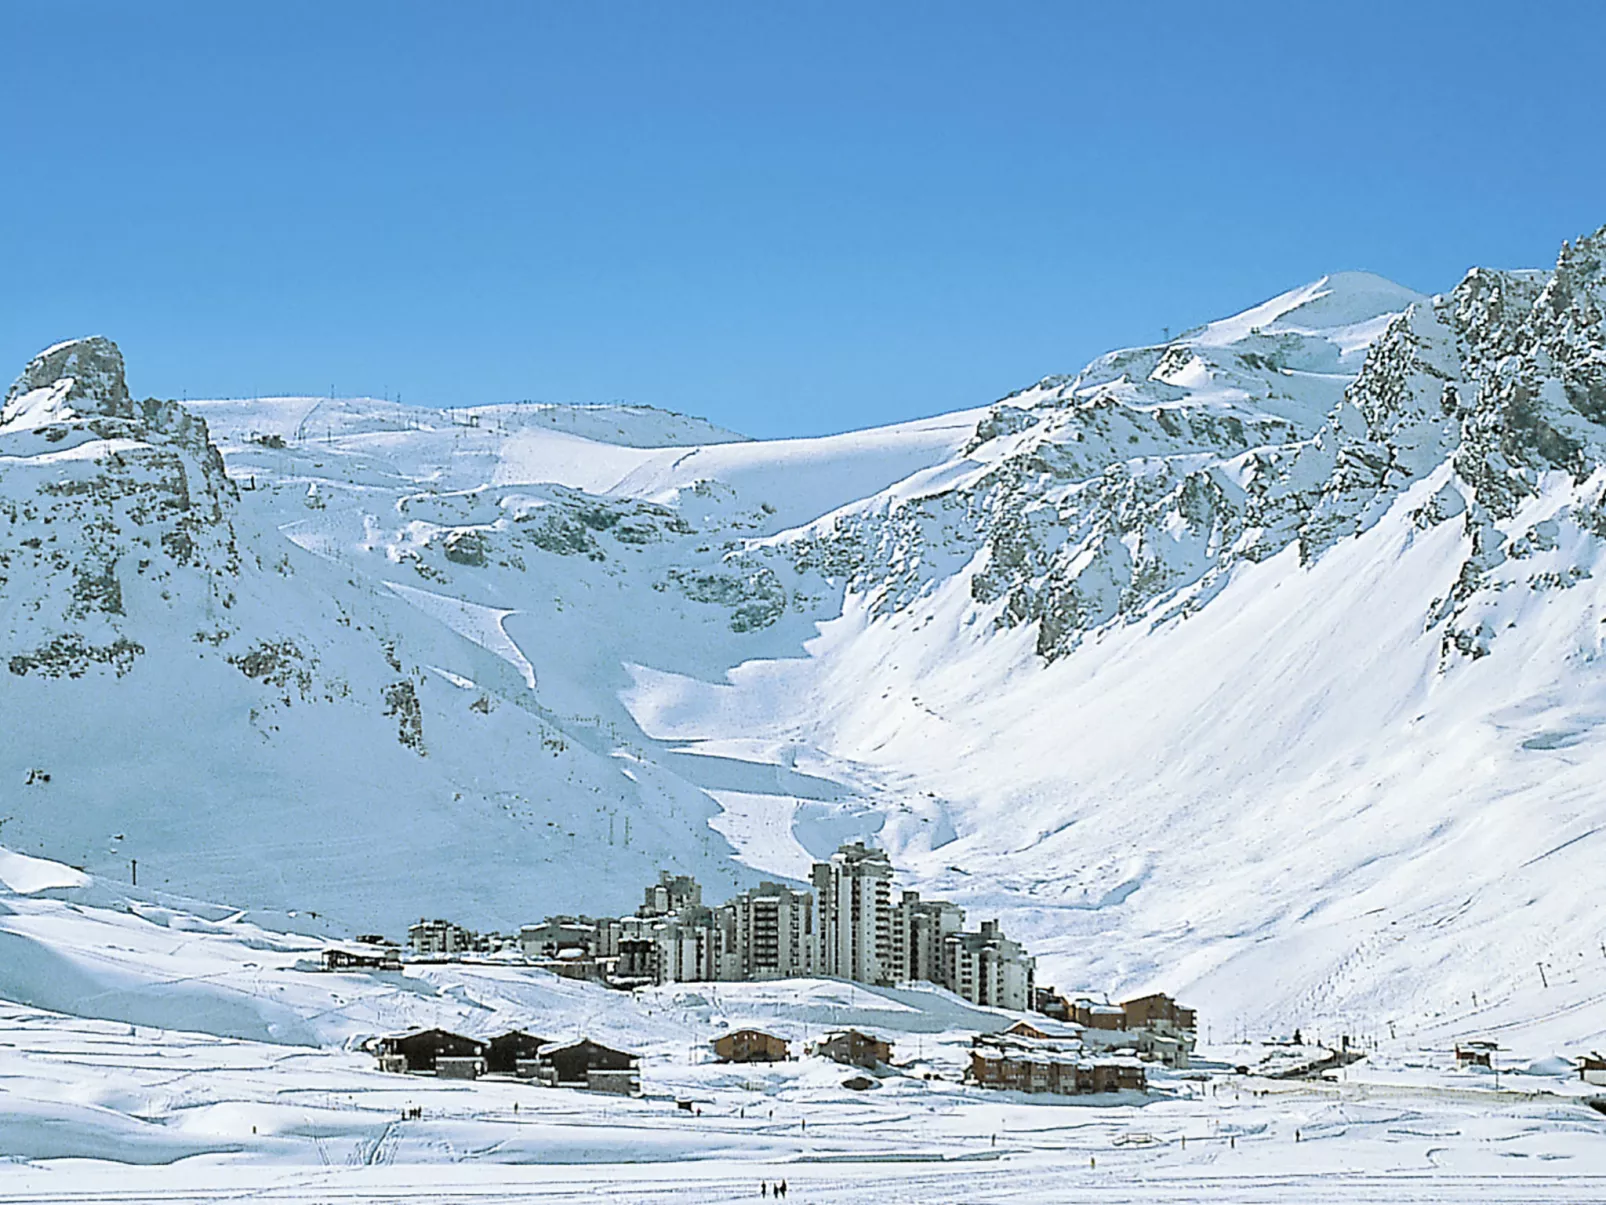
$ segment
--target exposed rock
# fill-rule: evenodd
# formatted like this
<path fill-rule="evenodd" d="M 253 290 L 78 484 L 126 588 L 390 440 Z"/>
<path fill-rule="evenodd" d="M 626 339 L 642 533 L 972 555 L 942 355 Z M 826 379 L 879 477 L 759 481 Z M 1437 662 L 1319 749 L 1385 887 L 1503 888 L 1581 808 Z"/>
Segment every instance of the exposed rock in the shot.
<path fill-rule="evenodd" d="M 1367 350 L 1354 379 L 1307 428 L 1268 411 L 1291 411 L 1285 378 L 1294 372 L 1333 372 L 1343 357 L 1317 330 L 1256 328 L 1216 343 L 1209 329 L 1165 345 L 1110 353 L 1073 378 L 1050 378 L 994 407 L 963 451 L 985 462 L 986 470 L 938 494 L 836 518 L 827 530 L 803 533 L 784 548 L 795 572 L 816 572 L 873 598 L 878 611 L 896 610 L 928 588 L 958 554 L 973 563 L 969 593 L 1000 627 L 1038 624 L 1037 650 L 1052 661 L 1104 624 L 1186 614 L 1207 602 L 1237 562 L 1265 560 L 1295 543 L 1307 563 L 1376 523 L 1404 491 L 1448 461 L 1455 475 L 1411 515 L 1425 529 L 1463 515 L 1472 551 L 1432 623 L 1451 623 L 1482 590 L 1504 588 L 1495 572 L 1507 558 L 1502 524 L 1538 493 L 1543 473 L 1561 471 L 1580 484 L 1606 462 L 1605 229 L 1563 249 L 1553 273 L 1474 270 L 1448 295 L 1410 302 L 1402 290 L 1378 293 L 1405 306 Z M 1250 401 L 1223 408 L 1184 400 L 1183 379 L 1195 390 L 1231 390 Z M 1480 624 L 1449 637 L 1446 648 L 1486 652 L 1494 627 Z M 1606 506 L 1579 507 L 1575 521 L 1606 536 Z"/>
<path fill-rule="evenodd" d="M 460 530 L 451 532 L 444 541 L 444 555 L 448 560 L 458 564 L 474 567 L 482 567 L 486 566 L 489 547 L 484 533 L 477 530 Z"/>
<path fill-rule="evenodd" d="M 9 389 L 0 410 L 0 428 L 31 416 L 46 417 L 55 413 L 68 417 L 98 415 L 134 419 L 135 409 L 126 386 L 123 358 L 115 343 L 101 335 L 59 343 L 34 357 Z"/>

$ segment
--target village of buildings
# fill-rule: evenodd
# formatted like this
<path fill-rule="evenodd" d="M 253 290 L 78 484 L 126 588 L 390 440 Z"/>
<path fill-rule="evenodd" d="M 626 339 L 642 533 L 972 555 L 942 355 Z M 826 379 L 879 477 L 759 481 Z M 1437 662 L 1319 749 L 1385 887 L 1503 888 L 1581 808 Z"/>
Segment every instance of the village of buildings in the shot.
<path fill-rule="evenodd" d="M 977 1007 L 1030 1015 L 973 1039 L 966 1079 L 983 1087 L 1066 1094 L 1147 1091 L 1150 1066 L 1186 1069 L 1195 1043 L 1196 1013 L 1160 993 L 1116 1003 L 1086 995 L 1066 996 L 1035 981 L 1035 960 L 992 919 L 967 931 L 963 908 L 904 889 L 894 898 L 894 869 L 886 852 L 854 841 L 813 866 L 806 889 L 766 881 L 719 905 L 704 904 L 700 885 L 691 877 L 662 871 L 633 917 L 553 916 L 515 934 L 475 933 L 444 919 L 423 919 L 410 927 L 405 947 L 372 934 L 324 951 L 324 970 L 399 970 L 407 962 L 490 960 L 524 965 L 625 990 L 664 984 L 826 978 L 883 987 L 918 982 L 936 984 Z M 583 1038 L 559 1043 L 517 1029 L 484 1040 L 431 1028 L 381 1038 L 370 1045 L 382 1070 L 462 1078 L 499 1073 L 554 1085 L 633 1095 L 641 1089 L 638 1057 Z M 894 1063 L 894 1045 L 878 1034 L 848 1029 L 827 1033 L 803 1052 L 872 1073 Z M 795 1057 L 787 1040 L 755 1029 L 742 1029 L 713 1039 L 711 1054 L 722 1062 L 779 1062 Z M 849 1086 L 874 1086 L 862 1076 L 844 1081 Z"/>
<path fill-rule="evenodd" d="M 857 843 L 842 845 L 828 862 L 814 864 L 809 891 L 767 881 L 718 906 L 703 903 L 701 886 L 689 876 L 661 872 L 634 916 L 615 918 L 556 916 L 521 928 L 516 935 L 476 934 L 443 920 L 421 920 L 408 931 L 407 949 L 413 958 L 511 954 L 569 977 L 592 979 L 623 988 L 679 982 L 749 981 L 820 977 L 883 985 L 904 981 L 932 981 L 977 1005 L 1024 1011 L 1032 1006 L 1035 964 L 1018 943 L 1005 938 L 996 921 L 984 921 L 978 931 L 964 931 L 965 911 L 948 901 L 926 900 L 908 889 L 894 902 L 893 867 L 885 852 Z"/>

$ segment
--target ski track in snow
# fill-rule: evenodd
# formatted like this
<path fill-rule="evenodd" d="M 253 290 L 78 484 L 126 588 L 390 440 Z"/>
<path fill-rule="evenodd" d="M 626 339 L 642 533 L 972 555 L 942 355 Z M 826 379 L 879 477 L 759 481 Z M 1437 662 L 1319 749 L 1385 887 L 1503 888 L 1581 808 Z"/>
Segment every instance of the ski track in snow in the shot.
<path fill-rule="evenodd" d="M 531 690 L 536 689 L 537 681 L 534 667 L 519 647 L 504 630 L 503 622 L 507 617 L 518 613 L 516 609 L 498 609 L 386 580 L 386 588 L 481 647 L 513 665 Z"/>
<path fill-rule="evenodd" d="M 710 825 L 729 840 L 743 863 L 759 871 L 793 880 L 805 879 L 815 857 L 797 841 L 793 831 L 793 820 L 800 801 L 787 797 L 710 789 L 706 792 L 719 803 L 723 813 L 710 821 Z"/>

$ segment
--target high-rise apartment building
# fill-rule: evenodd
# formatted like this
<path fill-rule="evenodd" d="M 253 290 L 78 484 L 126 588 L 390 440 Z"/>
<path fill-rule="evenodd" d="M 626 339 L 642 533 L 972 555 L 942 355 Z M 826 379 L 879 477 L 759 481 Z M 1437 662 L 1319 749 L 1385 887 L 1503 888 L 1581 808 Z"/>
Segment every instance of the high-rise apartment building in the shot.
<path fill-rule="evenodd" d="M 814 898 L 809 892 L 766 881 L 714 910 L 714 927 L 722 933 L 721 979 L 760 980 L 814 975 L 818 943 L 815 922 Z"/>
<path fill-rule="evenodd" d="M 1035 960 L 1026 954 L 1019 944 L 1004 937 L 996 920 L 982 922 L 980 931 L 975 933 L 955 932 L 944 937 L 942 983 L 958 995 L 975 1004 L 1024 1011 L 1030 1008 L 1034 988 Z"/>
<path fill-rule="evenodd" d="M 897 980 L 942 982 L 943 941 L 950 934 L 959 932 L 963 928 L 964 911 L 956 905 L 944 900 L 922 900 L 918 892 L 906 889 L 891 914 L 891 978 Z"/>
<path fill-rule="evenodd" d="M 892 953 L 891 861 L 885 852 L 856 842 L 842 845 L 827 863 L 814 864 L 810 877 L 816 893 L 817 924 L 820 936 L 816 974 L 868 983 L 892 983 L 896 974 Z"/>
<path fill-rule="evenodd" d="M 660 870 L 658 883 L 645 888 L 644 901 L 636 913 L 640 918 L 678 915 L 684 911 L 701 907 L 702 901 L 701 887 L 691 875 L 673 875 L 668 871 Z"/>

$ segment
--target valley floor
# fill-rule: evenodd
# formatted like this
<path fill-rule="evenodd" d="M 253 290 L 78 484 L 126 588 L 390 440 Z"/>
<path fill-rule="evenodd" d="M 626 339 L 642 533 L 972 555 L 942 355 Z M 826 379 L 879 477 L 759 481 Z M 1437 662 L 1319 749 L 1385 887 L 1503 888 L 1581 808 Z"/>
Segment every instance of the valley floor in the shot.
<path fill-rule="evenodd" d="M 63 1202 L 154 1202 L 181 1205 L 240 1200 L 298 1205 L 319 1205 L 441 1202 L 486 1205 L 614 1198 L 649 1205 L 690 1202 L 720 1203 L 760 1199 L 759 1180 L 786 1177 L 799 1202 L 875 1202 L 879 1205 L 939 1205 L 981 1202 L 1106 1202 L 1116 1205 L 1206 1203 L 1332 1205 L 1408 1205 L 1412 1203 L 1598 1203 L 1606 1192 L 1606 1178 L 1539 1174 L 1497 1176 L 1390 1173 L 1331 1173 L 1293 1169 L 1279 1173 L 1137 1173 L 1121 1167 L 1105 1172 L 1069 1171 L 1049 1161 L 1013 1161 L 964 1171 L 892 1164 L 774 1165 L 689 1164 L 494 1169 L 401 1171 L 301 1170 L 252 1175 L 190 1169 L 178 1176 L 105 1174 L 75 1178 L 71 1189 L 36 1184 L 0 1186 L 0 1202 L 10 1205 Z"/>
<path fill-rule="evenodd" d="M 625 1100 L 492 1077 L 469 1083 L 381 1074 L 367 1055 L 150 1029 L 0 1006 L 0 1152 L 0 1205 L 30 1202 L 472 1202 L 596 1200 L 707 1202 L 759 1199 L 761 1182 L 785 1179 L 799 1201 L 874 1202 L 1299 1202 L 1598 1201 L 1606 1198 L 1606 1118 L 1583 1104 L 1590 1087 L 1557 1074 L 1489 1077 L 1384 1054 L 1352 1066 L 1339 1084 L 1268 1080 L 1217 1071 L 1157 1077 L 1149 1098 L 1058 1098 L 987 1092 L 956 1080 L 967 1033 L 957 1029 L 899 1036 L 914 1063 L 864 1093 L 842 1087 L 851 1070 L 815 1058 L 747 1068 L 700 1061 L 702 1050 L 657 1043 L 644 1060 L 645 1097 Z M 1209 1050 L 1217 1066 L 1248 1055 L 1247 1047 Z M 911 1029 L 942 1018 L 911 1010 Z M 409 1106 L 423 1109 L 420 1121 L 399 1120 Z"/>
<path fill-rule="evenodd" d="M 121 895 L 55 864 L 10 854 L 0 908 L 0 1205 L 36 1202 L 465 1202 L 555 1201 L 708 1202 L 760 1199 L 760 1183 L 787 1180 L 790 1200 L 833 1202 L 1410 1202 L 1606 1201 L 1606 1117 L 1585 1102 L 1604 1090 L 1581 1083 L 1569 1059 L 1600 1046 L 1599 1003 L 1587 975 L 1534 984 L 1465 1014 L 1426 1015 L 1367 1039 L 1368 1055 L 1327 1083 L 1236 1074 L 1269 1055 L 1305 1064 L 1322 1050 L 1210 1042 L 1231 1020 L 1215 1018 L 1188 1072 L 1152 1068 L 1148 1095 L 1032 1096 L 987 1090 L 962 1082 L 974 1034 L 1005 1028 L 1014 1015 L 976 1007 L 930 984 L 883 989 L 830 980 L 675 984 L 627 993 L 508 963 L 408 963 L 402 972 L 313 973 L 321 938 L 264 929 L 241 914 Z M 583 1035 L 640 1053 L 643 1096 L 623 1099 L 491 1076 L 472 1082 L 383 1073 L 359 1045 L 378 1034 L 437 1026 L 482 1037 L 516 1028 L 556 1041 Z M 813 1056 L 757 1066 L 712 1063 L 711 1038 L 747 1025 L 778 1034 L 798 1053 L 830 1029 L 859 1026 L 893 1042 L 895 1068 L 881 1068 L 870 1091 L 846 1087 L 857 1071 Z M 1499 1041 L 1498 1074 L 1455 1069 L 1455 1042 L 1479 1035 Z"/>

